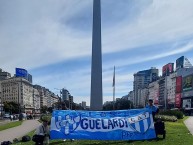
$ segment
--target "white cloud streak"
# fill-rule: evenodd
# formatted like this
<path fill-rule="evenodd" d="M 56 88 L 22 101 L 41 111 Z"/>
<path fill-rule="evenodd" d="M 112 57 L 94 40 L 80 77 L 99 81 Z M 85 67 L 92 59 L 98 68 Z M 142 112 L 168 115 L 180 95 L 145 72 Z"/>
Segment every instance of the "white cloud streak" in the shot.
<path fill-rule="evenodd" d="M 0 0 L 0 67 L 7 71 L 13 73 L 15 67 L 20 67 L 30 69 L 52 64 L 57 64 L 57 62 L 65 61 L 78 58 L 91 56 L 91 39 L 92 35 L 91 28 L 87 23 L 92 22 L 92 19 L 86 19 L 85 15 L 92 12 L 92 1 L 88 0 L 60 0 L 56 1 L 50 0 L 33 1 L 13 0 L 11 2 L 6 0 Z M 123 10 L 122 14 L 126 13 L 123 18 L 116 21 L 103 17 L 102 27 L 102 32 L 103 54 L 127 50 L 139 51 L 138 55 L 132 56 L 124 61 L 120 58 L 108 63 L 104 62 L 103 68 L 108 69 L 111 65 L 121 66 L 145 62 L 189 51 L 193 49 L 193 43 L 190 39 L 185 45 L 180 47 L 174 44 L 187 37 L 193 35 L 193 8 L 192 10 L 193 0 L 188 0 L 184 1 L 180 0 L 163 0 L 145 1 L 139 4 L 140 10 L 138 14 L 134 14 L 137 10 L 131 5 L 133 12 L 126 9 L 122 9 L 122 5 L 116 6 L 117 0 L 106 1 L 104 9 L 113 15 L 120 16 L 116 13 L 113 13 L 108 4 L 114 5 L 113 9 L 117 8 L 116 12 Z M 50 89 L 57 87 L 59 88 L 65 84 L 67 84 L 70 91 L 76 92 L 75 96 L 83 97 L 77 94 L 90 94 L 90 69 L 86 69 L 66 74 L 59 74 L 55 76 L 49 74 L 34 78 L 36 83 L 45 84 L 49 84 Z M 128 92 L 131 87 L 127 82 L 133 81 L 133 76 L 130 72 L 120 73 L 117 74 L 117 92 L 123 93 Z M 174 42 L 173 50 L 167 50 L 167 48 L 163 48 L 162 53 L 156 52 L 155 47 L 149 49 L 155 53 L 151 56 L 147 54 L 140 54 L 140 47 L 151 45 L 158 45 L 169 42 Z M 108 96 L 105 94 L 111 94 L 112 90 L 112 78 L 113 72 L 108 71 L 103 73 L 104 92 L 107 100 Z M 83 30 L 79 23 L 78 19 L 85 20 L 86 30 Z M 128 12 L 133 13 L 133 18 L 127 16 Z"/>

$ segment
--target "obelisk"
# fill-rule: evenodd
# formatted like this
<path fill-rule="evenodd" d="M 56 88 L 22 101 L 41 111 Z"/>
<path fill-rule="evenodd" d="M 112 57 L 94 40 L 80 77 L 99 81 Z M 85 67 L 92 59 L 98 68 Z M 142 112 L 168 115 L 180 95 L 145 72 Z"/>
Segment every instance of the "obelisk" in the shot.
<path fill-rule="evenodd" d="M 93 22 L 92 41 L 92 57 L 91 76 L 91 92 L 90 105 L 90 109 L 93 110 L 102 110 L 103 101 L 102 92 L 102 61 L 101 42 L 101 7 L 100 0 L 94 0 L 93 5 Z"/>

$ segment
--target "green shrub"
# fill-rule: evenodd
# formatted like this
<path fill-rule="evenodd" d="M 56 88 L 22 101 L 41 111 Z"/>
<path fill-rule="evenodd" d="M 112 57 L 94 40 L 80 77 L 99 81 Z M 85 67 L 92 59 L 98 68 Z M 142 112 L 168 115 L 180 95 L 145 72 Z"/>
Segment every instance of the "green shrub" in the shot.
<path fill-rule="evenodd" d="M 178 110 L 168 110 L 164 111 L 160 111 L 159 114 L 162 115 L 174 116 L 178 118 L 176 119 L 183 119 L 183 115 L 184 116 L 182 112 Z"/>
<path fill-rule="evenodd" d="M 155 121 L 159 118 L 163 121 L 176 122 L 178 120 L 176 116 L 160 115 L 156 115 L 155 117 Z"/>
<path fill-rule="evenodd" d="M 51 122 L 51 117 L 53 116 L 49 115 L 43 115 L 40 117 L 40 121 L 47 120 L 45 121 Z"/>

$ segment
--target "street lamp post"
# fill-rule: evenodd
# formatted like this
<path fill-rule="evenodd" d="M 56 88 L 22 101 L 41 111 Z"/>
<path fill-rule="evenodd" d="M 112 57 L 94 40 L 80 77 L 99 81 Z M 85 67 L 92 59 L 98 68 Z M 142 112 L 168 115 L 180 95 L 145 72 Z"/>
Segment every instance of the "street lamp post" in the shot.
<path fill-rule="evenodd" d="M 61 98 L 61 93 L 62 89 L 54 88 L 55 89 L 60 91 L 60 93 L 58 101 L 58 110 L 60 110 Z M 65 102 L 64 101 L 64 103 L 65 103 Z"/>

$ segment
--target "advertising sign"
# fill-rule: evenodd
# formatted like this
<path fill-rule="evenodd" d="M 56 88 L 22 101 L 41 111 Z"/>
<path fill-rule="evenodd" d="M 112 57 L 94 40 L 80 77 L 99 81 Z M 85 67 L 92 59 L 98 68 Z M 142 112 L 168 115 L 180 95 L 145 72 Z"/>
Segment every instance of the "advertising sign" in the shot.
<path fill-rule="evenodd" d="M 165 65 L 162 67 L 162 75 L 165 76 L 171 74 L 169 73 L 173 73 L 174 69 L 173 65 L 174 67 L 174 64 L 173 63 L 169 63 Z"/>
<path fill-rule="evenodd" d="M 191 75 L 189 76 L 187 76 L 183 78 L 183 91 L 187 91 L 192 90 L 193 86 L 193 76 Z"/>
<path fill-rule="evenodd" d="M 20 68 L 16 68 L 16 77 L 22 77 L 27 78 L 28 76 L 28 74 L 27 70 Z"/>
<path fill-rule="evenodd" d="M 176 93 L 175 98 L 175 106 L 178 108 L 182 107 L 181 106 L 181 93 Z"/>
<path fill-rule="evenodd" d="M 166 74 L 166 66 L 165 64 L 162 68 L 162 76 L 165 76 Z"/>
<path fill-rule="evenodd" d="M 182 91 L 182 76 L 178 76 L 180 77 L 176 77 L 176 93 L 181 93 Z"/>
<path fill-rule="evenodd" d="M 184 56 L 182 56 L 176 60 L 176 70 L 180 69 L 178 68 L 183 68 L 184 66 Z"/>
<path fill-rule="evenodd" d="M 155 135 L 154 124 L 152 116 L 152 111 L 147 108 L 142 109 L 125 110 L 109 111 L 86 111 L 64 110 L 57 110 L 52 113 L 51 126 L 50 131 L 51 139 L 75 139 L 82 140 L 80 139 L 87 140 L 141 140 L 152 139 L 156 137 Z"/>

